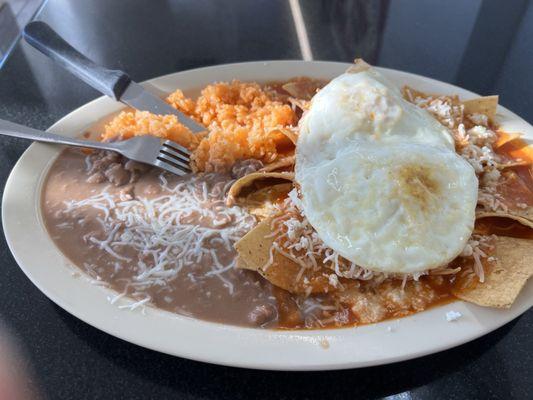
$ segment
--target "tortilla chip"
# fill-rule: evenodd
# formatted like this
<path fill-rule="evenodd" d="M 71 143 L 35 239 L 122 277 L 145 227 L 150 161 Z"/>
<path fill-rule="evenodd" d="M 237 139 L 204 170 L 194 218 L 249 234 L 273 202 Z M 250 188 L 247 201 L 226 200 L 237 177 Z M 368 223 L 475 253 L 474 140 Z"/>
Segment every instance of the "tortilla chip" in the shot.
<path fill-rule="evenodd" d="M 274 242 L 274 237 L 269 237 L 272 233 L 271 226 L 272 218 L 267 218 L 249 232 L 235 244 L 239 259 L 241 260 L 240 266 L 246 269 L 258 271 L 257 272 L 274 285 L 293 293 L 300 293 L 304 294 L 315 293 L 326 293 L 336 290 L 335 286 L 330 285 L 328 277 L 332 273 L 324 268 L 315 269 L 311 268 L 305 268 L 302 272 L 302 266 L 281 254 L 277 250 L 271 251 L 272 246 Z"/>
<path fill-rule="evenodd" d="M 533 208 L 523 210 L 522 214 L 517 211 L 510 211 L 510 210 L 506 212 L 502 211 L 476 211 L 476 220 L 485 218 L 490 217 L 495 217 L 508 218 L 516 221 L 528 227 L 533 228 Z"/>
<path fill-rule="evenodd" d="M 229 206 L 235 203 L 236 199 L 243 189 L 251 185 L 255 182 L 259 180 L 270 179 L 282 179 L 290 181 L 294 181 L 294 173 L 290 172 L 256 172 L 249 174 L 242 177 L 233 183 L 228 192 L 226 201 Z"/>
<path fill-rule="evenodd" d="M 494 256 L 497 260 L 485 272 L 485 279 L 484 283 L 479 283 L 472 287 L 466 288 L 456 287 L 452 289 L 452 293 L 457 297 L 462 300 L 486 307 L 506 308 L 510 308 L 528 279 L 533 275 L 533 241 L 531 240 L 506 237 L 496 237 L 495 244 L 495 251 Z"/>
<path fill-rule="evenodd" d="M 298 99 L 291 97 L 288 100 L 288 101 L 293 109 L 296 110 L 296 108 L 300 109 L 301 112 L 304 112 L 308 110 L 310 106 L 311 101 L 309 100 Z"/>
<path fill-rule="evenodd" d="M 464 115 L 475 114 L 482 114 L 488 116 L 489 120 L 494 121 L 498 104 L 498 96 L 497 95 L 493 96 L 486 96 L 464 101 L 462 103 L 464 107 Z"/>
<path fill-rule="evenodd" d="M 284 90 L 292 96 L 297 99 L 310 100 L 316 93 L 320 89 L 324 86 L 326 82 L 322 80 L 306 78 L 305 77 L 301 78 L 296 78 L 287 83 L 281 86 Z"/>
<path fill-rule="evenodd" d="M 474 231 L 475 234 L 486 236 L 494 235 L 498 236 L 502 236 L 533 240 L 533 229 L 530 227 L 506 216 L 488 216 L 476 220 Z"/>
<path fill-rule="evenodd" d="M 365 71 L 372 67 L 371 66 L 371 65 L 365 62 L 363 59 L 358 58 L 354 60 L 354 65 L 349 67 L 346 72 L 347 73 L 357 73 Z"/>
<path fill-rule="evenodd" d="M 532 164 L 532 161 L 523 160 L 521 161 L 512 161 L 501 163 L 495 163 L 495 167 L 500 170 L 503 170 L 507 168 L 510 168 L 522 166 L 527 166 Z"/>
<path fill-rule="evenodd" d="M 265 187 L 257 190 L 251 193 L 243 199 L 248 203 L 263 203 L 267 202 L 272 203 L 276 202 L 278 200 L 286 198 L 287 194 L 292 190 L 293 184 L 289 182 L 285 183 L 281 183 Z"/>
<path fill-rule="evenodd" d="M 433 94 L 429 94 L 415 89 L 409 86 L 406 85 L 402 87 L 402 94 L 404 98 L 412 102 L 413 101 L 418 98 L 424 98 L 435 97 L 439 97 L 439 95 Z"/>
<path fill-rule="evenodd" d="M 282 134 L 286 136 L 294 145 L 296 145 L 298 137 L 298 133 L 294 129 L 284 128 L 279 128 L 275 130 L 279 131 Z"/>
<path fill-rule="evenodd" d="M 498 103 L 498 96 L 491 96 L 481 97 L 465 101 L 461 101 L 457 95 L 446 95 L 426 93 L 405 85 L 402 89 L 403 97 L 409 101 L 414 103 L 416 99 L 439 99 L 450 104 L 452 106 L 458 106 L 452 108 L 453 112 L 452 117 L 455 123 L 454 126 L 457 126 L 464 121 L 464 116 L 472 114 L 483 114 L 487 116 L 489 120 L 494 121 Z M 452 128 L 446 121 L 447 117 L 443 120 L 438 114 L 432 112 L 433 116 L 446 126 Z"/>
<path fill-rule="evenodd" d="M 464 116 L 462 103 L 457 95 L 444 95 L 424 93 L 405 85 L 402 89 L 402 96 L 408 101 L 427 111 L 438 121 L 443 125 L 450 129 L 456 129 L 463 121 Z M 443 114 L 437 111 L 443 103 L 444 105 L 449 106 L 449 112 Z M 418 100 L 424 100 L 422 103 Z M 436 109 L 432 106 L 437 106 L 437 109 Z"/>
<path fill-rule="evenodd" d="M 235 268 L 240 269 L 250 270 L 253 271 L 257 271 L 257 268 L 251 266 L 245 262 L 243 258 L 238 255 L 237 254 Z"/>
<path fill-rule="evenodd" d="M 505 155 L 513 159 L 518 159 L 522 160 L 533 161 L 533 147 L 530 141 L 525 140 L 517 134 L 513 134 L 515 135 L 510 135 L 512 140 L 503 140 L 504 143 L 499 145 L 500 151 L 504 150 Z M 500 132 L 500 137 L 504 136 Z"/>
<path fill-rule="evenodd" d="M 402 87 L 402 94 L 404 98 L 411 102 L 418 98 L 425 99 L 440 99 L 448 102 L 452 105 L 457 106 L 462 104 L 462 103 L 457 95 L 448 95 L 432 93 L 427 93 L 413 88 L 407 85 Z M 462 112 L 461 117 L 462 119 Z"/>
<path fill-rule="evenodd" d="M 480 202 L 476 211 L 476 218 L 495 217 L 505 217 L 513 219 L 529 227 L 533 227 L 533 190 L 529 178 L 519 175 L 515 170 L 505 170 L 498 182 L 496 186 L 494 195 L 496 199 L 501 205 L 497 206 Z"/>
<path fill-rule="evenodd" d="M 294 166 L 295 162 L 295 157 L 294 155 L 290 155 L 282 158 L 272 163 L 268 164 L 259 170 L 259 172 L 271 172 L 276 170 L 290 167 Z"/>
<path fill-rule="evenodd" d="M 261 221 L 271 215 L 274 209 L 274 205 L 277 200 L 286 198 L 287 194 L 291 191 L 293 187 L 292 183 L 283 183 L 266 187 L 253 192 L 241 201 L 243 207 L 251 214 L 257 217 Z"/>
<path fill-rule="evenodd" d="M 522 137 L 522 133 L 509 133 L 501 131 L 498 131 L 498 137 L 496 142 L 492 145 L 494 150 L 514 140 L 519 139 Z"/>

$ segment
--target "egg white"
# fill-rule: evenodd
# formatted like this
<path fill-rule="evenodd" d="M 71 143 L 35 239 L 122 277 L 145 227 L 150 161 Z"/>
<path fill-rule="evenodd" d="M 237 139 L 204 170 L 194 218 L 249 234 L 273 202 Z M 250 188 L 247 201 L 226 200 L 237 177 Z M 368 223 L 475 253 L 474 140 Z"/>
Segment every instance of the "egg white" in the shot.
<path fill-rule="evenodd" d="M 454 141 L 449 131 L 425 111 L 404 100 L 399 90 L 378 73 L 371 69 L 360 73 L 346 73 L 334 79 L 313 97 L 310 109 L 300 121 L 300 136 L 298 142 L 298 155 L 301 162 L 310 162 L 320 153 L 319 160 L 336 158 L 337 150 L 351 145 L 354 141 L 370 141 L 376 143 L 396 143 L 408 141 L 442 147 L 454 150 Z"/>
<path fill-rule="evenodd" d="M 344 74 L 332 81 L 314 97 L 310 109 L 302 119 L 296 153 L 296 179 L 300 190 L 302 211 L 325 244 L 347 259 L 371 270 L 388 273 L 416 273 L 445 265 L 462 251 L 472 232 L 474 225 L 478 182 L 473 167 L 455 153 L 453 139 L 449 131 L 424 111 L 403 100 L 399 91 L 376 72 L 370 71 Z"/>

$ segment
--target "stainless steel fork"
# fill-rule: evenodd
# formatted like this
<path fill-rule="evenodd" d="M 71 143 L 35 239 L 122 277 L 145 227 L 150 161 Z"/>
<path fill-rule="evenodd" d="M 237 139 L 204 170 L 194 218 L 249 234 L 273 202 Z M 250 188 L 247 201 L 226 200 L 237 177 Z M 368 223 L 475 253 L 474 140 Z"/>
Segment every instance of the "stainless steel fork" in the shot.
<path fill-rule="evenodd" d="M 127 140 L 115 142 L 98 142 L 67 137 L 47 132 L 41 131 L 0 119 L 0 135 L 3 135 L 43 142 L 112 151 L 119 153 L 132 160 L 158 167 L 180 176 L 192 172 L 189 164 L 190 158 L 190 152 L 184 147 L 176 143 L 169 140 L 162 141 L 158 138 L 150 135 L 137 136 Z"/>

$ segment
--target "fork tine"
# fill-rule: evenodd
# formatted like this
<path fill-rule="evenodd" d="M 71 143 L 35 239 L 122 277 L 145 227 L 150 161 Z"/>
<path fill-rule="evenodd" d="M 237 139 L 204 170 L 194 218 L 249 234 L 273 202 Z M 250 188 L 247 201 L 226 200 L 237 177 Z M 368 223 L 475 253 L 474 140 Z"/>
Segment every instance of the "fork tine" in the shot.
<path fill-rule="evenodd" d="M 190 155 L 190 151 L 186 148 L 182 146 L 177 143 L 170 140 L 166 140 L 161 144 L 164 146 L 180 154 L 186 158 L 188 160 Z"/>
<path fill-rule="evenodd" d="M 181 176 L 192 172 L 188 164 L 176 159 L 173 157 L 160 152 L 156 159 L 154 164 L 168 171 Z"/>
<path fill-rule="evenodd" d="M 173 158 L 177 159 L 177 160 L 187 164 L 189 163 L 190 159 L 188 156 L 185 156 L 181 153 L 174 150 L 169 147 L 161 147 L 160 152 L 161 153 Z"/>
<path fill-rule="evenodd" d="M 185 172 L 185 171 L 178 168 L 174 167 L 166 162 L 167 161 L 162 161 L 158 159 L 154 163 L 154 165 L 177 176 L 183 176 L 187 174 L 189 172 Z"/>

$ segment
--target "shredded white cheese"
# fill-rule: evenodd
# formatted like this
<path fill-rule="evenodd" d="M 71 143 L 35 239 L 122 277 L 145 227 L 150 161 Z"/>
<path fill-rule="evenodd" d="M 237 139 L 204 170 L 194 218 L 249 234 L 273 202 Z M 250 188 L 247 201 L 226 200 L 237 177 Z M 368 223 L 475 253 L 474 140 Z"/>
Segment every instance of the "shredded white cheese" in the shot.
<path fill-rule="evenodd" d="M 272 222 L 273 230 L 271 237 L 276 237 L 270 252 L 277 251 L 287 256 L 304 268 L 319 268 L 317 260 L 330 267 L 335 273 L 328 276 L 328 281 L 331 286 L 336 287 L 340 284 L 338 277 L 366 280 L 371 279 L 375 274 L 343 258 L 335 251 L 325 245 L 303 214 L 298 206 L 301 202 L 295 189 L 289 193 L 288 198 L 280 205 L 276 206 L 275 216 Z M 303 269 L 298 276 L 303 276 Z"/>
<path fill-rule="evenodd" d="M 65 213 L 73 213 L 87 206 L 97 210 L 102 232 L 92 232 L 84 238 L 88 243 L 106 252 L 115 261 L 114 266 L 115 271 L 119 270 L 124 263 L 133 263 L 135 270 L 132 284 L 145 288 L 155 285 L 165 285 L 168 281 L 173 279 L 184 269 L 198 264 L 211 265 L 211 270 L 206 273 L 204 278 L 214 277 L 232 294 L 234 286 L 224 275 L 235 266 L 235 257 L 228 257 L 222 261 L 217 253 L 217 248 L 233 252 L 233 244 L 255 225 L 255 218 L 239 207 L 227 207 L 224 200 L 225 194 L 232 182 L 217 182 L 211 188 L 209 184 L 211 175 L 199 175 L 186 180 L 180 180 L 174 187 L 170 187 L 163 173 L 160 177 L 161 184 L 168 194 L 155 198 L 128 198 L 113 196 L 106 191 L 84 200 L 66 202 Z M 124 308 L 132 309 L 148 302 L 150 299 L 143 299 L 143 303 L 136 304 Z"/>
<path fill-rule="evenodd" d="M 452 322 L 456 321 L 463 316 L 462 315 L 460 312 L 459 312 L 451 310 L 446 313 L 446 318 L 447 322 Z"/>
<path fill-rule="evenodd" d="M 480 282 L 484 282 L 485 276 L 484 272 L 484 268 L 481 260 L 488 257 L 488 261 L 493 261 L 489 258 L 486 252 L 492 248 L 492 242 L 494 239 L 493 235 L 487 236 L 474 234 L 469 240 L 463 251 L 460 255 L 460 257 L 467 258 L 473 258 L 474 261 L 473 266 L 473 270 L 475 274 Z"/>

